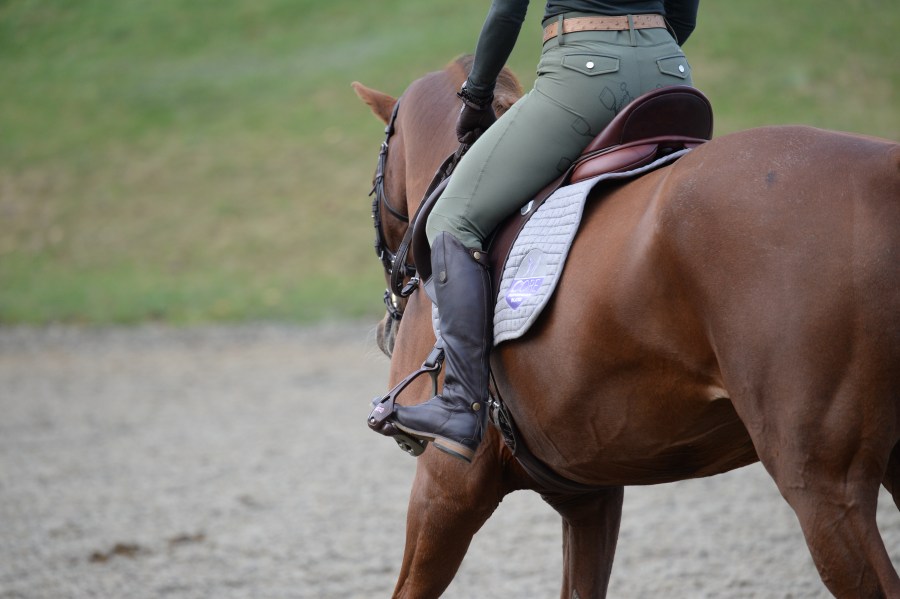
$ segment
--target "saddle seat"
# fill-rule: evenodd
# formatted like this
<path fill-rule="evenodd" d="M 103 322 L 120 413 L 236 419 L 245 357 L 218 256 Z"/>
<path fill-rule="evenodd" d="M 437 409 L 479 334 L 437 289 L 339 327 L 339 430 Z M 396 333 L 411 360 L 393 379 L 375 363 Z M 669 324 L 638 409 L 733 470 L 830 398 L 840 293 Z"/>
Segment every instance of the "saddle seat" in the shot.
<path fill-rule="evenodd" d="M 499 289 L 499 278 L 508 253 L 523 226 L 540 205 L 560 187 L 603 174 L 628 171 L 639 168 L 675 151 L 698 146 L 712 137 L 713 117 L 710 102 L 700 90 L 687 86 L 669 86 L 653 90 L 640 96 L 624 107 L 587 147 L 565 173 L 537 194 L 526 213 L 516 212 L 500 225 L 486 244 L 492 271 L 494 289 Z M 416 213 L 413 224 L 412 251 L 414 261 L 420 280 L 425 281 L 431 276 L 430 251 L 425 232 L 427 217 L 448 182 L 446 178 L 430 192 Z M 438 171 L 439 176 L 446 168 L 447 162 Z"/>

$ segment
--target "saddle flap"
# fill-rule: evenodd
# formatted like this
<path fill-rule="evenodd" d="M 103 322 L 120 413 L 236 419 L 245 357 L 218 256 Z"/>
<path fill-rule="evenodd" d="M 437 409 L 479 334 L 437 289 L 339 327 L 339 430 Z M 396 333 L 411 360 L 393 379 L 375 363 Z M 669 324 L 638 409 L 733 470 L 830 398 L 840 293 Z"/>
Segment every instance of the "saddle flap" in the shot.
<path fill-rule="evenodd" d="M 571 182 L 577 182 L 591 177 L 610 172 L 624 171 L 640 167 L 652 161 L 659 151 L 659 143 L 640 143 L 635 145 L 619 148 L 614 151 L 603 154 L 580 163 L 572 170 Z"/>

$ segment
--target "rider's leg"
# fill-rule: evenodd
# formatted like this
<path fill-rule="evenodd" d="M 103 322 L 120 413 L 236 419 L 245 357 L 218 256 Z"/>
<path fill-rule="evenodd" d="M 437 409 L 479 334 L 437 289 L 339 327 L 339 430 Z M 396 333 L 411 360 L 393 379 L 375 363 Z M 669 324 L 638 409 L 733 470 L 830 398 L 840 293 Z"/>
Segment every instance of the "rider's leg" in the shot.
<path fill-rule="evenodd" d="M 437 448 L 467 461 L 471 461 L 482 438 L 485 420 L 489 370 L 488 357 L 488 344 L 492 343 L 490 290 L 491 285 L 483 252 L 467 250 L 453 235 L 442 231 L 433 244 L 432 255 L 434 295 L 441 314 L 441 335 L 445 353 L 445 369 L 442 393 L 423 404 L 409 408 L 396 406 L 396 425 L 405 432 L 419 438 L 432 441 Z"/>

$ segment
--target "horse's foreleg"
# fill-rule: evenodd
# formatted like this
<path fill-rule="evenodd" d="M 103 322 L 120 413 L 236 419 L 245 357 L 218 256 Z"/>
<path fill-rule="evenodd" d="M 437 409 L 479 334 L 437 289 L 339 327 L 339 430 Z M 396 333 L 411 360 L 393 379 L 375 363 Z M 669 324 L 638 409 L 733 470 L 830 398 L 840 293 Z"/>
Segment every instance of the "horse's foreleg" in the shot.
<path fill-rule="evenodd" d="M 467 551 L 472 538 L 498 505 L 499 498 L 483 492 L 467 493 L 458 492 L 457 489 L 467 488 L 463 463 L 451 473 L 437 474 L 428 471 L 419 464 L 409 503 L 407 518 L 406 542 L 401 570 L 393 597 L 422 599 L 440 596 L 453 579 Z"/>
<path fill-rule="evenodd" d="M 781 493 L 795 511 L 817 568 L 825 585 L 838 598 L 900 598 L 900 581 L 887 552 L 876 523 L 877 498 L 894 440 L 890 432 L 879 434 L 876 427 L 864 427 L 863 422 L 890 422 L 874 403 L 868 405 L 843 391 L 827 405 L 812 409 L 816 402 L 800 400 L 793 402 L 793 408 L 778 410 L 749 430 L 761 460 L 774 479 Z M 794 409 L 797 405 L 808 406 L 802 410 Z"/>
<path fill-rule="evenodd" d="M 623 501 L 623 488 L 619 487 L 584 495 L 567 497 L 553 496 L 543 497 L 563 518 L 563 583 L 561 595 L 562 599 L 582 599 L 606 597 L 619 531 Z"/>
<path fill-rule="evenodd" d="M 505 469 L 505 461 L 500 459 L 495 450 L 500 438 L 490 431 L 471 465 L 430 448 L 419 458 L 408 509 L 406 542 L 401 570 L 393 597 L 422 599 L 440 596 L 455 576 L 473 537 L 495 510 L 503 496 L 520 487 Z"/>

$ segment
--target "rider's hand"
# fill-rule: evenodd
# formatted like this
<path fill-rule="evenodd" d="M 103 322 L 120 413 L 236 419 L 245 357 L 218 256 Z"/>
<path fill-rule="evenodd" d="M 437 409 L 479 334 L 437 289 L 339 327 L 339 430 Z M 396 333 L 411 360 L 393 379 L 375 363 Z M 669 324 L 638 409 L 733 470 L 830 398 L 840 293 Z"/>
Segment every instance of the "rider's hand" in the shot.
<path fill-rule="evenodd" d="M 476 97 L 466 90 L 465 84 L 457 95 L 463 103 L 456 125 L 456 132 L 458 140 L 464 144 L 472 144 L 492 124 L 496 121 L 496 116 L 492 106 L 493 97 L 481 98 Z"/>

